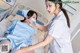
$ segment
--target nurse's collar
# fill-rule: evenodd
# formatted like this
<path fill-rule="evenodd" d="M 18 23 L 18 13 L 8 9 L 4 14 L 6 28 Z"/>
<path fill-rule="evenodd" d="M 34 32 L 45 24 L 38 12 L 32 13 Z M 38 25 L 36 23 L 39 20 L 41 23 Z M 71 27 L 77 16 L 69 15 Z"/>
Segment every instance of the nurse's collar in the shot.
<path fill-rule="evenodd" d="M 57 16 L 62 16 L 60 15 L 65 14 L 61 11 L 60 11 Z"/>

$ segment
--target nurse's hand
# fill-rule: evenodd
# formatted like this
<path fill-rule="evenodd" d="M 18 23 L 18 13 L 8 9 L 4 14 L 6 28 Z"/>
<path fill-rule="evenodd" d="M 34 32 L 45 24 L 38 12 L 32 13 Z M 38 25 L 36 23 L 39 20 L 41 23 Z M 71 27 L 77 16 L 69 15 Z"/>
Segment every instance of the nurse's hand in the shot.
<path fill-rule="evenodd" d="M 16 51 L 15 53 L 35 53 L 35 51 L 33 50 L 28 49 L 30 48 L 23 48 L 21 49 Z"/>

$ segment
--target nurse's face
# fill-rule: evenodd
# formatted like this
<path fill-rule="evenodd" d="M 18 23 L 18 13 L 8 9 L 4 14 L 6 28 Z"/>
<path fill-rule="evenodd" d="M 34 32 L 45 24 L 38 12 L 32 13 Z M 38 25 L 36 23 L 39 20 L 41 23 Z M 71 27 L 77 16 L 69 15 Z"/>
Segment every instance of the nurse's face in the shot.
<path fill-rule="evenodd" d="M 56 9 L 56 5 L 50 1 L 47 1 L 46 3 L 47 9 L 50 14 L 54 14 Z"/>

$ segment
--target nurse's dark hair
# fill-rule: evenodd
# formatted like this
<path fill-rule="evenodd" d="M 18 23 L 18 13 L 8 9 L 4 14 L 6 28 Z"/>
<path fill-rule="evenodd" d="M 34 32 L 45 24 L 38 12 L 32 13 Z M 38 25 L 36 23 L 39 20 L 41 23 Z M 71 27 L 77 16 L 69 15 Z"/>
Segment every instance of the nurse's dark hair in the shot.
<path fill-rule="evenodd" d="M 36 15 L 36 21 L 38 16 L 38 15 L 35 11 L 31 10 L 30 9 L 26 16 L 28 16 L 28 19 L 32 17 L 35 12 Z M 21 22 L 23 22 L 27 19 L 25 17 L 23 21 L 22 19 Z"/>
<path fill-rule="evenodd" d="M 60 8 L 63 12 L 66 18 L 68 27 L 70 28 L 70 22 L 69 17 L 66 11 L 62 6 L 62 1 L 60 0 L 45 0 L 46 2 L 49 1 L 53 2 L 53 3 L 61 5 L 60 6 Z"/>

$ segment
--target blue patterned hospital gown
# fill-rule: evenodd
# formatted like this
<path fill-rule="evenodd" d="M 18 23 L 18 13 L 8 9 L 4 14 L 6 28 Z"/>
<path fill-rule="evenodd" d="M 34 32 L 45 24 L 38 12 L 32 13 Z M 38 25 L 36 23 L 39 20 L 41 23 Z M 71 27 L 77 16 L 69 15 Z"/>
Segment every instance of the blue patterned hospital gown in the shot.
<path fill-rule="evenodd" d="M 21 48 L 26 47 L 30 45 L 32 45 L 32 41 L 33 37 L 35 34 L 35 28 L 34 28 L 31 26 L 23 22 L 21 22 L 16 20 L 14 21 L 13 22 L 13 23 L 9 28 L 6 33 L 9 33 L 7 37 L 8 40 L 10 40 L 12 47 L 12 52 L 13 52 Z M 16 23 L 16 24 L 15 25 L 15 23 Z M 12 29 L 12 30 L 11 31 L 11 29 Z"/>

